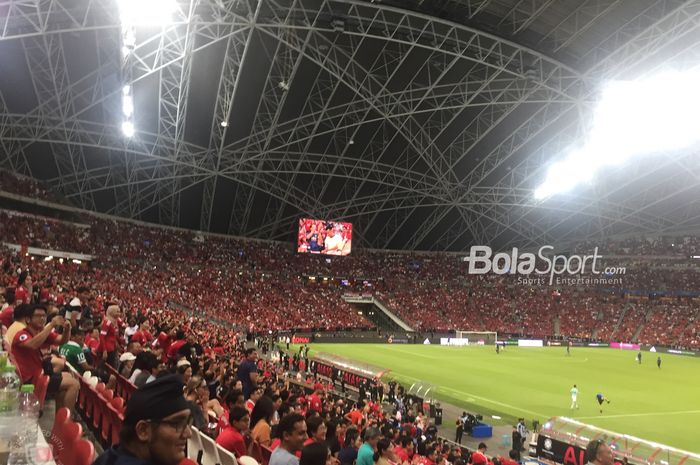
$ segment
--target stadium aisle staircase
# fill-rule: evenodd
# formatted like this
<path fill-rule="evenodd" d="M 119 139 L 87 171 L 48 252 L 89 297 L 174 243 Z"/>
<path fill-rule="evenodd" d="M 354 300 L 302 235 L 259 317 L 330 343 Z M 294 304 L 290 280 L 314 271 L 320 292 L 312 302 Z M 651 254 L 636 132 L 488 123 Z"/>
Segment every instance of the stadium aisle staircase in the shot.
<path fill-rule="evenodd" d="M 642 331 L 651 318 L 653 313 L 653 307 L 649 307 L 645 315 L 642 319 L 633 336 L 631 341 L 634 342 L 638 341 L 639 336 Z"/>
<path fill-rule="evenodd" d="M 633 305 L 631 302 L 627 302 L 624 306 L 621 314 L 619 319 L 616 323 L 610 335 L 610 339 L 613 340 L 616 333 L 618 332 L 622 325 L 626 315 L 629 309 L 633 307 Z"/>

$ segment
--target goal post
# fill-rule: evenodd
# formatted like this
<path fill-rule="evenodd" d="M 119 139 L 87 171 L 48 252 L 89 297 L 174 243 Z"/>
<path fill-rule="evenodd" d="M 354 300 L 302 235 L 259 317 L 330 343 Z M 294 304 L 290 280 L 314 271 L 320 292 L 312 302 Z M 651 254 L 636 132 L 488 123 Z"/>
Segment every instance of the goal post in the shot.
<path fill-rule="evenodd" d="M 469 345 L 494 345 L 498 340 L 497 336 L 497 332 L 491 331 L 464 331 L 456 330 L 456 337 L 459 338 L 467 339 Z"/>

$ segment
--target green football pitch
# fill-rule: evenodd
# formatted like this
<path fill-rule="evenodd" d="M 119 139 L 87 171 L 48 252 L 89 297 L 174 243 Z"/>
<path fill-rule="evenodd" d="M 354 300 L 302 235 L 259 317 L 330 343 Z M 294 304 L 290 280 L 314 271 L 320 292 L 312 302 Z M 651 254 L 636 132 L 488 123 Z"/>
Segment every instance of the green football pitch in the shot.
<path fill-rule="evenodd" d="M 517 416 L 542 422 L 552 416 L 565 416 L 612 431 L 628 434 L 693 452 L 700 452 L 700 441 L 697 436 L 700 419 L 700 361 L 691 357 L 663 354 L 661 370 L 656 365 L 657 354 L 644 352 L 641 365 L 635 360 L 636 351 L 572 347 L 571 356 L 567 356 L 564 348 L 529 348 L 509 347 L 498 356 L 493 347 L 455 347 L 412 345 L 366 344 L 311 344 L 311 353 L 326 352 L 393 370 L 389 376 L 408 386 L 417 381 L 427 381 L 437 387 L 436 398 L 487 416 L 496 415 L 503 417 L 500 423 L 512 423 Z M 570 410 L 570 388 L 577 383 L 579 410 Z M 612 401 L 604 405 L 602 415 L 595 397 L 600 392 Z M 452 419 L 445 418 L 445 424 L 452 425 Z"/>

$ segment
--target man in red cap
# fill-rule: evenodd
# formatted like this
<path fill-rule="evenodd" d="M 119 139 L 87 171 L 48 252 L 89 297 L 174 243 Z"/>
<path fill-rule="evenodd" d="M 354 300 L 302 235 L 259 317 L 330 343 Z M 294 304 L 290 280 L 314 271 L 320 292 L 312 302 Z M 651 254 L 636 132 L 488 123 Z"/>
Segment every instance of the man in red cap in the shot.
<path fill-rule="evenodd" d="M 314 392 L 309 396 L 308 401 L 309 409 L 313 410 L 319 413 L 322 413 L 322 402 L 321 397 L 323 397 L 324 391 L 324 387 L 320 382 L 316 382 L 314 386 Z"/>

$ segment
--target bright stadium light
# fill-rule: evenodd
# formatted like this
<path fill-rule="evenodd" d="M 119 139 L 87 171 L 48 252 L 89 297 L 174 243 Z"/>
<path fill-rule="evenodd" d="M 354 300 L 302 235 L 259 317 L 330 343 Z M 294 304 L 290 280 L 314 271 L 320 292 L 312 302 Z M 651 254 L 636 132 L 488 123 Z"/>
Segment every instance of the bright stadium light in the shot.
<path fill-rule="evenodd" d="M 117 0 L 122 25 L 143 26 L 161 26 L 169 24 L 173 21 L 173 17 L 177 9 L 177 0 Z"/>
<path fill-rule="evenodd" d="M 133 114 L 134 107 L 133 106 L 133 100 L 131 96 L 129 95 L 124 95 L 122 101 L 122 108 L 124 116 L 127 118 L 131 117 Z"/>
<path fill-rule="evenodd" d="M 602 97 L 596 108 L 591 133 L 581 147 L 550 167 L 545 180 L 535 191 L 535 197 L 540 200 L 570 190 L 581 183 L 590 182 L 596 172 L 602 167 L 622 164 L 638 156 L 676 151 L 687 148 L 700 141 L 700 85 L 700 69 L 684 72 L 665 72 L 642 80 L 612 82 L 603 89 Z"/>
<path fill-rule="evenodd" d="M 135 131 L 133 123 L 129 121 L 124 121 L 122 124 L 122 132 L 125 136 L 130 138 L 134 135 Z"/>
<path fill-rule="evenodd" d="M 138 26 L 165 26 L 172 23 L 178 8 L 177 0 L 117 0 L 121 26 L 121 48 L 124 70 L 129 68 L 129 63 L 133 61 L 133 55 L 136 48 Z M 131 86 L 125 84 L 123 88 L 122 101 L 122 110 L 124 117 L 122 124 L 122 132 L 127 137 L 132 137 L 135 132 L 133 121 L 134 105 Z M 129 73 L 125 71 L 128 80 Z"/>

